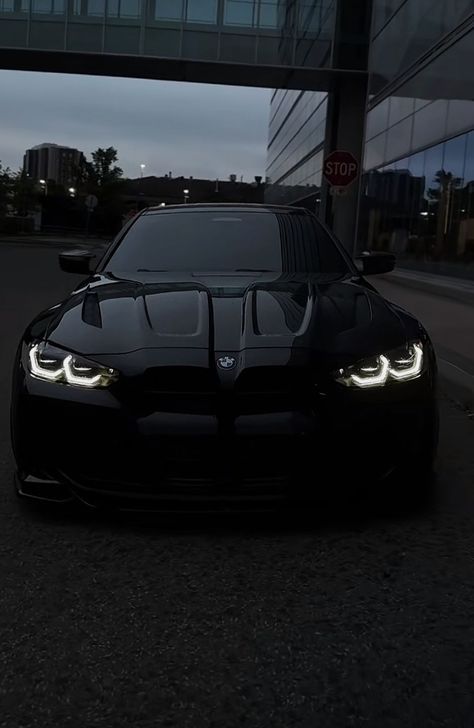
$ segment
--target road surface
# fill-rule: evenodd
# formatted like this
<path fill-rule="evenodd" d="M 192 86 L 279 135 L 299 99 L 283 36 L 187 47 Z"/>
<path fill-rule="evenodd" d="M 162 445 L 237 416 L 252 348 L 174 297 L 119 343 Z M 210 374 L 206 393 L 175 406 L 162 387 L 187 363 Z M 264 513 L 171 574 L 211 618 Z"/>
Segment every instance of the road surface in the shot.
<path fill-rule="evenodd" d="M 474 714 L 474 423 L 466 413 L 443 400 L 438 502 L 431 510 L 389 518 L 369 514 L 318 513 L 281 522 L 267 518 L 149 521 L 40 514 L 21 509 L 11 489 L 12 467 L 8 429 L 8 402 L 12 356 L 23 327 L 38 310 L 59 300 L 77 279 L 58 270 L 55 250 L 1 245 L 0 252 L 1 351 L 0 370 L 0 728 L 234 728 L 334 728 L 428 728 L 432 726 L 471 728 Z"/>

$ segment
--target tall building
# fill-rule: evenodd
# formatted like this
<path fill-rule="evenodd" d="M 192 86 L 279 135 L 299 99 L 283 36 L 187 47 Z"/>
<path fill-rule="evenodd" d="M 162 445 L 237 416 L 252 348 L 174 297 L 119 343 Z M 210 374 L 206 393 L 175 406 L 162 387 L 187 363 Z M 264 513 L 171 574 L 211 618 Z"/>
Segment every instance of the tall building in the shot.
<path fill-rule="evenodd" d="M 77 170 L 82 165 L 85 160 L 84 154 L 80 151 L 76 149 L 49 143 L 44 143 L 27 150 L 24 156 L 24 169 L 30 178 L 36 181 L 42 179 L 56 183 L 65 187 L 75 184 L 77 179 Z"/>
<path fill-rule="evenodd" d="M 474 261 L 474 94 L 474 0 L 374 0 L 369 62 L 370 80 L 365 132 L 364 170 L 359 215 L 359 246 L 392 251 L 411 259 Z M 266 197 L 269 202 L 300 203 L 319 210 L 322 189 L 322 171 L 325 143 L 325 122 L 328 97 L 324 93 L 277 90 L 271 100 L 267 174 L 270 179 Z"/>

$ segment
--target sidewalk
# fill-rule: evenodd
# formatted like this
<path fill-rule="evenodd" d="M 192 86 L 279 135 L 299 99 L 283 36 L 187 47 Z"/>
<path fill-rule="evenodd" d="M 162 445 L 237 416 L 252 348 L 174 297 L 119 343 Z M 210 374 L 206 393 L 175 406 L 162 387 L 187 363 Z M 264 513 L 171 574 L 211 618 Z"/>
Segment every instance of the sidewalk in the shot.
<path fill-rule="evenodd" d="M 474 304 L 474 282 L 464 279 L 415 271 L 402 268 L 396 268 L 392 273 L 379 277 L 382 279 L 408 287 L 413 288 L 467 303 Z"/>
<path fill-rule="evenodd" d="M 437 353 L 441 382 L 446 392 L 470 409 L 474 409 L 474 285 L 464 280 L 402 270 L 387 275 L 375 276 L 370 281 L 382 295 L 415 315 L 424 325 L 432 339 Z"/>

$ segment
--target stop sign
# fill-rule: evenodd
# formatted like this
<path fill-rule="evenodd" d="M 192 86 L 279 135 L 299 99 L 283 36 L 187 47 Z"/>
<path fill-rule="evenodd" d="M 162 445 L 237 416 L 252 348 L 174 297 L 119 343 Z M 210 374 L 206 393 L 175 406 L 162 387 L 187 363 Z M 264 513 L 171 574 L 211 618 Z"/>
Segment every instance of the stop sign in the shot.
<path fill-rule="evenodd" d="M 338 150 L 330 153 L 324 163 L 323 173 L 330 185 L 338 187 L 346 187 L 352 183 L 356 178 L 358 174 L 358 162 L 352 153 L 345 151 Z"/>

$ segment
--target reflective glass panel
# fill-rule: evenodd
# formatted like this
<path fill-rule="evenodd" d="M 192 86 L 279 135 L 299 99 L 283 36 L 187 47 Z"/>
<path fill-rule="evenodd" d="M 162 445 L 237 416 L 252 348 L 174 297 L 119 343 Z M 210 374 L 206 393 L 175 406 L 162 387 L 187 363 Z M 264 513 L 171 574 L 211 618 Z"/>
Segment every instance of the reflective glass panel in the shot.
<path fill-rule="evenodd" d="M 470 100 L 450 100 L 448 109 L 447 130 L 447 135 L 449 136 L 474 127 L 474 101 Z"/>
<path fill-rule="evenodd" d="M 389 125 L 390 127 L 414 112 L 414 98 L 406 98 L 397 96 L 393 96 L 390 98 Z"/>
<path fill-rule="evenodd" d="M 14 10 L 14 0 L 0 0 L 0 13 L 6 13 L 13 12 Z"/>
<path fill-rule="evenodd" d="M 443 167 L 444 145 L 441 144 L 437 146 L 425 151 L 425 157 L 426 195 L 428 199 L 434 200 L 438 196 L 440 177 Z"/>
<path fill-rule="evenodd" d="M 373 248 L 393 250 L 402 258 L 426 261 L 474 262 L 474 131 L 451 139 L 438 145 L 400 160 L 364 177 L 364 195 L 362 199 L 360 237 L 361 241 L 369 240 Z"/>
<path fill-rule="evenodd" d="M 189 22 L 213 24 L 217 23 L 217 0 L 187 0 L 186 20 Z"/>
<path fill-rule="evenodd" d="M 366 137 L 369 139 L 383 131 L 385 131 L 388 125 L 389 99 L 386 99 L 371 110 L 367 116 L 367 122 Z"/>
<path fill-rule="evenodd" d="M 138 18 L 140 15 L 140 10 L 141 0 L 120 0 L 120 17 L 125 18 Z"/>
<path fill-rule="evenodd" d="M 446 173 L 450 175 L 455 182 L 455 186 L 459 187 L 464 184 L 464 176 L 466 161 L 466 149 L 467 139 L 466 135 L 462 135 L 450 140 L 445 143 L 444 152 L 444 160 L 443 167 Z"/>
<path fill-rule="evenodd" d="M 387 135 L 386 159 L 389 161 L 405 154 L 410 150 L 411 141 L 412 124 L 413 120 L 411 116 L 390 128 Z"/>
<path fill-rule="evenodd" d="M 472 131 L 467 135 L 465 168 L 464 175 L 466 183 L 474 183 L 474 131 Z"/>
<path fill-rule="evenodd" d="M 234 25 L 248 27 L 253 27 L 256 22 L 256 3 L 252 0 L 226 0 L 224 12 L 224 23 L 227 25 Z"/>
<path fill-rule="evenodd" d="M 377 33 L 384 24 L 388 21 L 395 11 L 401 4 L 403 0 L 374 0 L 373 19 L 373 32 Z"/>
<path fill-rule="evenodd" d="M 466 160 L 464 173 L 465 183 L 465 190 L 463 210 L 466 210 L 461 214 L 469 221 L 469 225 L 471 230 L 471 236 L 474 241 L 474 130 L 467 135 Z M 474 258 L 474 249 L 473 252 L 473 260 Z"/>
<path fill-rule="evenodd" d="M 421 148 L 439 140 L 445 137 L 448 102 L 439 100 L 432 103 L 419 110 L 414 116 L 413 145 L 413 149 Z"/>
<path fill-rule="evenodd" d="M 366 145 L 365 151 L 364 170 L 370 170 L 379 167 L 384 163 L 386 142 L 387 135 L 384 133 L 368 141 Z"/>
<path fill-rule="evenodd" d="M 425 171 L 425 152 L 421 152 L 411 156 L 408 161 L 408 167 L 411 174 L 415 177 L 424 177 Z"/>
<path fill-rule="evenodd" d="M 181 21 L 183 16 L 183 0 L 155 0 L 155 19 L 160 20 Z"/>
<path fill-rule="evenodd" d="M 205 32 L 192 30 L 186 30 L 183 35 L 182 44 L 182 51 L 184 56 L 206 60 L 213 60 L 217 58 L 218 44 L 217 34 L 213 32 Z"/>
<path fill-rule="evenodd" d="M 105 13 L 105 0 L 88 0 L 87 5 L 87 15 L 92 16 L 103 17 Z"/>
<path fill-rule="evenodd" d="M 36 14 L 64 14 L 64 0 L 33 0 L 32 12 Z"/>
<path fill-rule="evenodd" d="M 443 252 L 447 255 L 457 256 L 463 246 L 464 231 L 461 226 L 461 218 L 466 214 L 461 211 L 465 209 L 464 190 L 465 180 L 464 180 L 466 157 L 466 147 L 467 139 L 466 134 L 447 141 L 444 149 L 443 180 L 443 196 L 441 200 L 445 222 L 445 235 Z"/>
<path fill-rule="evenodd" d="M 259 26 L 263 28 L 278 28 L 278 7 L 275 3 L 261 2 L 260 6 L 259 15 Z"/>

